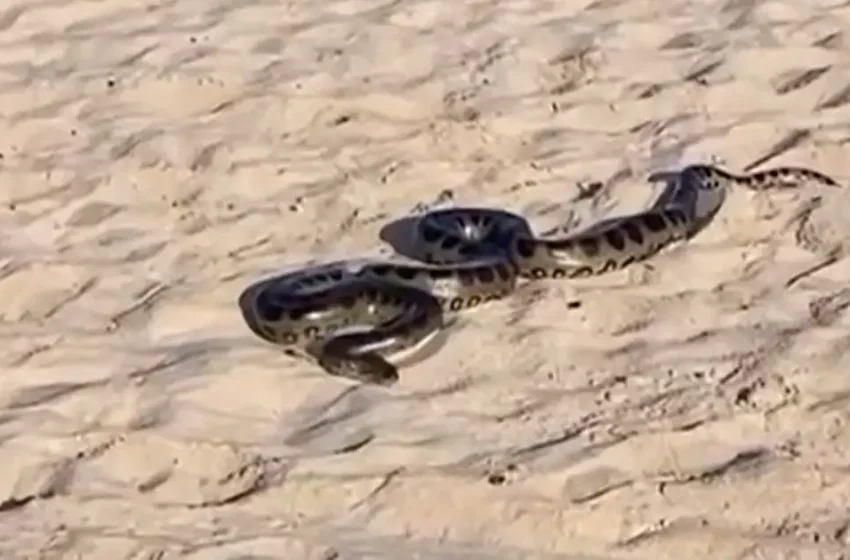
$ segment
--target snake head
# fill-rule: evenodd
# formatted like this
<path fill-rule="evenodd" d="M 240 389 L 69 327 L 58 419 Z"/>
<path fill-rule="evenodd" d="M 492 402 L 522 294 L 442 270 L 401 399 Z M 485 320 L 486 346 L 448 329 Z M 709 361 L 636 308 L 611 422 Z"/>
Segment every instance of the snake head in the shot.
<path fill-rule="evenodd" d="M 318 360 L 318 365 L 331 375 L 345 378 L 365 384 L 384 386 L 391 386 L 400 379 L 397 368 L 376 354 L 365 354 L 345 359 L 327 354 L 322 354 Z"/>

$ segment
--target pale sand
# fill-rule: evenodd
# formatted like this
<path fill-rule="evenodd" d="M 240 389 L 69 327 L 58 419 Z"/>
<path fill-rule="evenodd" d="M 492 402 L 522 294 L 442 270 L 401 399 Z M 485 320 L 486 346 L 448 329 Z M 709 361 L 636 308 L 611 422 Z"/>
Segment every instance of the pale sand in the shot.
<path fill-rule="evenodd" d="M 712 160 L 735 172 L 782 150 L 762 165 L 808 165 L 848 184 L 850 153 L 850 7 L 840 2 L 469 1 L 129 2 L 56 0 L 7 3 L 0 13 L 0 164 L 3 367 L 0 389 L 0 557 L 109 559 L 514 559 L 834 559 L 850 557 L 849 356 L 850 260 L 843 260 L 850 195 L 813 186 L 767 194 L 733 190 L 716 221 L 690 243 L 667 251 L 646 265 L 594 279 L 529 285 L 512 298 L 469 313 L 434 356 L 402 370 L 402 380 L 390 389 L 356 386 L 288 358 L 248 333 L 234 304 L 238 292 L 255 277 L 310 259 L 379 251 L 379 227 L 450 188 L 459 202 L 499 206 L 526 214 L 539 231 L 575 216 L 588 220 L 646 206 L 657 191 L 645 179 L 652 171 Z M 786 287 L 787 281 L 831 254 L 839 262 Z M 595 200 L 572 203 L 583 182 L 605 181 Z M 802 226 L 791 218 L 818 194 L 824 201 Z"/>

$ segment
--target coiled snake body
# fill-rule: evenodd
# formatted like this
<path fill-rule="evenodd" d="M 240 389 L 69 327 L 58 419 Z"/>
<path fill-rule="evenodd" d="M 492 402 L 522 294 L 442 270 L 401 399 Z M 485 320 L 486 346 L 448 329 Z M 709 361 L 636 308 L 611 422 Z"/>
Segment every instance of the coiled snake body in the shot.
<path fill-rule="evenodd" d="M 838 186 L 833 179 L 809 169 L 785 167 L 739 176 L 708 165 L 692 165 L 674 173 L 650 175 L 649 181 L 667 181 L 665 190 L 648 210 L 606 219 L 560 238 L 536 237 L 523 217 L 501 210 L 478 208 L 452 208 L 430 211 L 418 217 L 408 242 L 419 262 L 395 262 L 343 260 L 301 269 L 255 282 L 244 290 L 237 301 L 247 326 L 260 338 L 290 350 L 300 349 L 329 374 L 368 383 L 391 384 L 398 379 L 398 371 L 387 359 L 416 346 L 439 330 L 450 315 L 511 294 L 519 279 L 576 278 L 602 274 L 647 259 L 672 243 L 693 237 L 709 223 L 724 203 L 727 187 L 734 184 L 757 190 L 793 186 L 807 180 L 833 187 Z"/>

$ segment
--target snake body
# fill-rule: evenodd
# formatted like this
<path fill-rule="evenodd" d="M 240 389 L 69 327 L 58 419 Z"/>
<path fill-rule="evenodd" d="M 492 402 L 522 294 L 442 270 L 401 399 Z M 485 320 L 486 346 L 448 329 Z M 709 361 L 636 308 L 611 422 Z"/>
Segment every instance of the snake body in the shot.
<path fill-rule="evenodd" d="M 398 251 L 421 262 L 339 261 L 305 268 L 255 282 L 243 291 L 238 302 L 247 325 L 258 337 L 291 351 L 299 348 L 329 374 L 369 383 L 390 384 L 398 380 L 398 371 L 387 359 L 415 346 L 442 328 L 448 316 L 509 295 L 519 279 L 577 278 L 603 274 L 645 260 L 676 241 L 691 239 L 711 221 L 723 204 L 728 186 L 737 185 L 756 190 L 795 186 L 806 180 L 832 187 L 839 186 L 832 178 L 805 168 L 783 167 L 739 176 L 710 165 L 692 165 L 671 173 L 650 175 L 649 181 L 666 181 L 666 188 L 648 210 L 598 221 L 586 229 L 559 237 L 536 237 L 525 219 L 507 211 L 484 208 L 454 208 L 431 210 L 416 219 L 404 251 L 381 231 L 381 238 L 390 242 Z"/>

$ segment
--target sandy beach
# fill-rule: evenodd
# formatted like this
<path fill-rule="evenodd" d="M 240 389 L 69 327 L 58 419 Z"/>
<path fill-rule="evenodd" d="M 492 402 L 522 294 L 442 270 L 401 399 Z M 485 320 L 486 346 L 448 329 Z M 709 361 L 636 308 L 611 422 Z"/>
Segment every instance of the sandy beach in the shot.
<path fill-rule="evenodd" d="M 404 368 L 393 387 L 357 385 L 285 355 L 249 332 L 236 307 L 237 294 L 256 278 L 313 260 L 388 253 L 377 235 L 382 225 L 449 191 L 456 203 L 504 208 L 525 215 L 537 232 L 570 223 L 575 227 L 648 206 L 660 190 L 646 179 L 653 172 L 707 162 L 737 174 L 784 165 L 812 168 L 850 188 L 850 4 L 827 1 L 482 0 L 174 1 L 14 0 L 0 8 L 0 326 L 4 345 L 0 383 L 0 558 L 12 559 L 193 560 L 514 560 L 841 560 L 850 554 L 850 251 L 849 192 L 813 184 L 760 192 L 732 188 L 715 220 L 695 238 L 625 270 L 591 278 L 527 283 L 510 297 L 467 312 L 433 354 Z"/>

